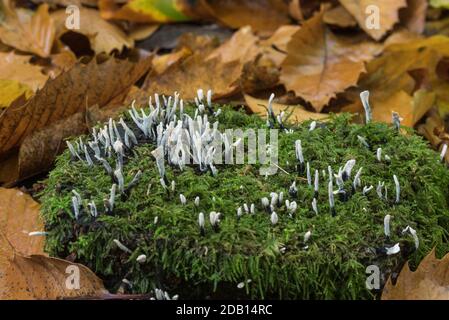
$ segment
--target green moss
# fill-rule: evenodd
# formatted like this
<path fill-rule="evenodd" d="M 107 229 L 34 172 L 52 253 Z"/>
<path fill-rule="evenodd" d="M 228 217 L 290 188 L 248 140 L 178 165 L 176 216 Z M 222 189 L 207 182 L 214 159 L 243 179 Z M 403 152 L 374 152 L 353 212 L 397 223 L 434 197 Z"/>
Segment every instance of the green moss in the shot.
<path fill-rule="evenodd" d="M 449 221 L 448 200 L 449 172 L 423 140 L 412 132 L 401 134 L 386 124 L 374 123 L 367 125 L 351 124 L 349 115 L 341 115 L 309 132 L 309 122 L 293 127 L 293 132 L 279 134 L 279 166 L 290 174 L 279 170 L 276 175 L 264 177 L 259 175 L 259 165 L 217 165 L 219 175 L 200 174 L 189 166 L 184 171 L 166 166 L 168 179 L 177 182 L 174 194 L 163 189 L 159 182 L 159 176 L 151 151 L 155 148 L 149 144 L 141 143 L 133 149 L 124 165 L 127 184 L 139 169 L 143 174 L 139 184 L 131 190 L 129 197 L 117 197 L 113 215 L 104 215 L 102 208 L 103 199 L 108 197 L 112 181 L 101 165 L 88 167 L 85 162 L 71 161 L 68 151 L 59 157 L 55 169 L 51 172 L 41 197 L 43 214 L 48 233 L 46 248 L 50 254 L 63 257 L 74 252 L 78 261 L 87 265 L 103 278 L 113 291 L 124 277 L 133 282 L 133 292 L 148 292 L 155 287 L 161 287 L 184 298 L 220 297 L 349 299 L 373 297 L 375 293 L 365 288 L 366 266 L 377 264 L 385 276 L 401 267 L 406 258 L 417 264 L 434 245 L 441 255 L 447 246 Z M 374 189 L 364 197 L 360 189 L 345 202 L 336 199 L 336 217 L 331 216 L 328 200 L 327 181 L 321 174 L 330 164 L 335 172 L 350 159 L 356 159 L 355 171 L 363 166 L 362 186 L 374 185 Z M 305 160 L 310 162 L 311 168 L 320 170 L 320 187 L 318 201 L 319 215 L 312 212 L 313 187 L 309 187 L 304 176 L 296 174 L 294 142 L 301 138 Z M 298 211 L 290 218 L 285 207 L 276 208 L 280 222 L 273 226 L 268 215 L 262 207 L 260 199 L 282 190 L 285 199 L 298 201 Z M 225 107 L 219 118 L 221 128 L 265 128 L 265 121 Z M 94 200 L 101 213 L 96 220 L 85 214 L 75 222 L 71 205 L 72 189 L 77 190 L 84 199 Z M 209 211 L 222 212 L 219 231 L 214 233 L 208 220 Z M 256 213 L 236 218 L 236 209 L 246 203 L 255 203 Z M 401 253 L 390 256 L 383 255 L 375 250 L 401 243 Z M 420 240 L 419 250 L 415 250 L 412 236 L 401 232 L 408 225 L 416 229 Z M 388 200 L 378 199 L 375 189 L 379 181 L 384 181 L 388 191 Z M 383 220 L 386 214 L 392 215 L 390 240 L 383 235 Z M 394 203 L 394 174 L 398 176 L 401 187 L 401 200 L 399 204 Z M 198 211 L 206 214 L 206 234 L 201 237 L 198 226 Z M 391 159 L 390 163 L 376 161 L 376 150 L 379 146 Z M 288 189 L 294 180 L 298 184 L 298 200 L 288 196 Z M 123 252 L 112 242 L 116 238 L 132 250 L 131 254 Z M 313 230 L 308 249 L 304 249 L 303 236 L 309 230 Z M 147 262 L 141 265 L 135 260 L 141 253 L 147 256 Z M 365 137 L 371 148 L 363 147 L 357 135 Z M 237 289 L 237 283 L 251 279 L 244 289 Z M 188 199 L 185 207 L 180 204 L 179 192 Z M 195 207 L 193 199 L 200 196 L 200 208 Z"/>

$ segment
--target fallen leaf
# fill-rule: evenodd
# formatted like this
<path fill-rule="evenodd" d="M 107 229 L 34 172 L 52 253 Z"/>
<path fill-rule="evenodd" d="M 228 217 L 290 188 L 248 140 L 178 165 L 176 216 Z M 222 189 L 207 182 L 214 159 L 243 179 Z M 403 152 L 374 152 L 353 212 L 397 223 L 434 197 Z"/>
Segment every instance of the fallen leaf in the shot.
<path fill-rule="evenodd" d="M 203 0 L 203 4 L 209 11 L 212 16 L 216 18 L 224 24 L 232 28 L 236 29 L 247 25 L 251 26 L 253 30 L 268 33 L 272 33 L 281 26 L 290 23 L 290 19 L 288 15 L 288 6 L 281 0 L 265 0 L 251 1 L 229 0 Z"/>
<path fill-rule="evenodd" d="M 152 25 L 144 24 L 142 25 L 140 24 L 136 26 L 129 32 L 129 38 L 135 41 L 140 41 L 149 37 L 155 32 L 157 31 L 160 26 L 156 24 L 150 24 Z"/>
<path fill-rule="evenodd" d="M 300 0 L 291 0 L 288 8 L 290 16 L 294 18 L 296 21 L 300 21 L 304 20 L 304 16 L 302 11 L 301 9 L 301 5 Z"/>
<path fill-rule="evenodd" d="M 435 249 L 433 249 L 421 262 L 415 272 L 410 270 L 409 262 L 405 264 L 398 277 L 394 286 L 390 277 L 383 290 L 381 300 L 449 300 L 449 254 L 447 254 L 441 259 L 437 259 L 435 255 Z"/>
<path fill-rule="evenodd" d="M 41 66 L 31 64 L 30 60 L 33 56 L 25 55 L 19 55 L 13 52 L 6 53 L 0 52 L 0 69 L 2 71 L 0 75 L 0 79 L 7 80 L 12 80 L 18 83 L 25 85 L 29 88 L 34 92 L 43 87 L 49 76 L 43 74 Z M 1 93 L 5 93 L 5 91 L 0 91 Z"/>
<path fill-rule="evenodd" d="M 234 94 L 238 91 L 238 83 L 242 70 L 242 66 L 240 62 L 236 61 L 224 64 L 217 58 L 205 61 L 206 57 L 202 52 L 196 52 L 180 62 L 172 65 L 165 70 L 162 74 L 157 74 L 153 71 L 148 75 L 142 88 L 148 96 L 156 93 L 160 94 L 171 95 L 176 91 L 186 100 L 195 98 L 196 90 L 200 88 L 207 90 L 211 89 L 214 93 L 214 99 L 216 99 Z"/>
<path fill-rule="evenodd" d="M 43 231 L 43 225 L 39 212 L 39 205 L 31 197 L 16 189 L 8 189 L 0 188 L 0 299 L 16 300 L 31 299 L 56 299 L 81 296 L 100 296 L 106 293 L 101 280 L 90 270 L 85 266 L 60 259 L 47 257 L 43 251 L 45 236 L 29 236 L 29 232 Z M 80 289 L 71 288 L 66 285 L 68 277 L 73 272 L 67 271 L 69 266 L 73 268 L 78 268 Z"/>
<path fill-rule="evenodd" d="M 30 232 L 36 232 L 44 231 L 44 224 L 39 212 L 40 208 L 39 204 L 33 200 L 30 196 L 17 189 L 10 189 L 0 188 L 0 234 L 3 240 L 7 239 L 9 246 L 13 246 L 15 252 L 24 255 L 45 255 L 44 250 L 45 236 L 29 236 Z"/>
<path fill-rule="evenodd" d="M 222 52 L 226 53 L 226 49 L 220 49 L 220 47 L 227 47 L 227 42 L 217 47 L 216 43 L 208 37 L 195 36 L 191 35 L 187 37 L 188 41 L 182 40 L 181 47 L 185 46 L 189 43 L 194 46 L 188 47 L 193 53 L 168 67 L 161 75 L 153 71 L 149 73 L 142 87 L 147 96 L 152 95 L 156 93 L 170 95 L 177 91 L 185 100 L 192 99 L 196 96 L 197 89 L 212 90 L 214 94 L 214 100 L 234 94 L 239 91 L 239 81 L 243 68 L 243 64 L 240 60 L 241 54 L 237 53 L 236 60 L 229 62 L 223 62 L 221 56 Z M 217 56 L 210 58 L 210 55 L 215 51 Z"/>
<path fill-rule="evenodd" d="M 24 138 L 35 131 L 80 111 L 88 105 L 95 105 L 104 106 L 111 100 L 133 85 L 136 81 L 146 73 L 151 66 L 151 58 L 144 58 L 135 63 L 128 60 L 122 60 L 111 58 L 102 63 L 98 63 L 94 57 L 88 64 L 78 63 L 71 69 L 53 80 L 49 80 L 42 90 L 40 90 L 29 100 L 24 105 L 22 101 L 16 101 L 0 114 L 0 121 L 2 125 L 0 129 L 0 155 L 4 154 L 20 144 Z"/>
<path fill-rule="evenodd" d="M 183 59 L 191 55 L 192 51 L 191 50 L 184 47 L 181 48 L 181 49 L 171 53 L 160 55 L 158 55 L 154 57 L 152 67 L 154 72 L 158 74 L 162 74 L 168 68 L 172 65 L 177 63 Z"/>
<path fill-rule="evenodd" d="M 320 112 L 336 94 L 357 83 L 360 74 L 365 71 L 364 61 L 369 60 L 377 50 L 375 45 L 369 43 L 351 44 L 333 35 L 323 22 L 323 13 L 321 12 L 305 22 L 303 26 L 292 37 L 287 48 L 287 56 L 283 62 L 280 80 L 288 90 L 292 90 L 299 96 L 310 102 L 316 111 Z"/>
<path fill-rule="evenodd" d="M 223 63 L 227 63 L 236 61 L 240 61 L 241 63 L 245 63 L 254 59 L 260 51 L 257 45 L 258 39 L 253 33 L 250 26 L 240 28 L 233 36 L 222 45 L 212 51 L 206 59 L 206 61 L 212 59 L 217 58 Z"/>
<path fill-rule="evenodd" d="M 417 40 L 422 38 L 422 36 L 418 34 L 407 29 L 401 29 L 391 34 L 384 42 L 384 47 L 387 47 L 394 44 L 401 44 L 406 43 Z"/>
<path fill-rule="evenodd" d="M 116 116 L 120 111 L 124 111 L 123 108 L 118 108 L 116 104 L 113 108 L 104 108 L 100 109 L 98 106 L 94 106 L 84 111 L 79 112 L 67 118 L 63 119 L 37 131 L 25 138 L 20 147 L 18 155 L 18 179 L 25 179 L 49 169 L 58 155 L 66 148 L 65 138 L 70 137 L 78 136 L 89 132 L 90 128 L 99 123 L 104 123 L 110 118 Z M 125 99 L 126 91 L 116 100 L 121 107 L 121 101 Z"/>
<path fill-rule="evenodd" d="M 240 80 L 240 85 L 243 92 L 250 93 L 257 92 L 265 89 L 269 89 L 275 87 L 278 83 L 280 74 L 279 65 L 272 60 L 269 55 L 260 54 L 254 59 L 246 63 L 243 68 Z"/>
<path fill-rule="evenodd" d="M 398 10 L 407 6 L 406 0 L 339 0 L 341 4 L 345 7 L 348 12 L 352 14 L 357 21 L 360 27 L 375 40 L 380 40 L 385 34 L 388 31 L 392 28 L 395 23 L 399 21 L 399 17 Z M 375 17 L 377 14 L 379 15 L 377 21 L 371 21 L 371 17 Z M 378 22 L 377 26 L 373 26 L 371 22 Z"/>
<path fill-rule="evenodd" d="M 282 63 L 286 56 L 287 46 L 290 41 L 292 37 L 300 28 L 300 26 L 294 25 L 285 25 L 280 27 L 275 31 L 271 37 L 265 40 L 260 41 L 260 45 L 263 50 L 264 54 L 269 56 L 272 61 L 278 66 L 280 67 Z"/>
<path fill-rule="evenodd" d="M 353 27 L 357 25 L 357 21 L 354 18 L 342 5 L 336 7 L 329 10 L 326 10 L 323 17 L 323 21 L 328 24 L 329 24 L 345 28 L 349 27 Z"/>
<path fill-rule="evenodd" d="M 407 7 L 403 8 L 399 11 L 400 13 L 400 19 L 402 23 L 409 31 L 420 34 L 424 31 L 425 27 L 426 17 L 428 2 L 427 0 L 407 0 Z"/>
<path fill-rule="evenodd" d="M 84 35 L 89 39 L 92 49 L 97 53 L 105 52 L 107 54 L 114 50 L 122 51 L 123 48 L 130 48 L 134 46 L 134 41 L 123 32 L 120 28 L 113 24 L 104 20 L 100 17 L 100 13 L 96 10 L 80 7 L 80 29 L 72 30 L 67 29 L 66 24 L 67 15 L 65 10 L 58 10 L 50 14 L 50 16 L 54 21 L 56 32 L 56 37 L 59 38 L 65 33 L 69 31 L 79 33 Z"/>
<path fill-rule="evenodd" d="M 287 114 L 291 114 L 288 120 L 298 123 L 308 120 L 322 120 L 328 118 L 327 114 L 318 113 L 310 112 L 304 109 L 304 107 L 298 106 L 285 105 L 274 102 L 272 103 L 273 111 L 277 114 L 283 111 Z M 258 99 L 246 94 L 244 96 L 246 103 L 252 112 L 257 114 L 263 118 L 266 118 L 268 107 L 268 101 L 266 100 Z"/>
<path fill-rule="evenodd" d="M 54 23 L 48 12 L 48 5 L 44 4 L 40 5 L 35 13 L 24 9 L 18 10 L 13 7 L 11 0 L 2 0 L 3 18 L 0 22 L 0 38 L 2 42 L 19 50 L 36 54 L 42 57 L 49 57 L 55 36 Z"/>
<path fill-rule="evenodd" d="M 434 109 L 430 110 L 426 119 L 424 123 L 419 124 L 417 128 L 417 132 L 425 137 L 431 144 L 434 148 L 438 150 L 443 142 L 449 142 L 449 135 L 445 131 L 445 127 L 444 123 L 435 107 Z M 446 161 L 449 162 L 449 154 L 446 152 Z"/>
<path fill-rule="evenodd" d="M 98 4 L 101 16 L 106 19 L 115 19 L 139 22 L 161 23 L 186 21 L 191 20 L 191 16 L 193 11 L 193 7 L 189 1 L 181 0 L 156 0 L 152 1 L 142 0 L 131 0 L 120 6 L 120 2 L 113 0 L 99 0 Z"/>
<path fill-rule="evenodd" d="M 49 75 L 53 79 L 62 73 L 72 68 L 76 63 L 77 59 L 74 53 L 67 49 L 59 53 L 53 54 L 52 53 L 51 57 L 50 65 L 44 67 L 45 73 Z"/>
<path fill-rule="evenodd" d="M 424 114 L 434 106 L 435 102 L 435 93 L 421 89 L 415 92 L 412 96 L 402 90 L 394 93 L 384 100 L 374 99 L 371 100 L 373 120 L 381 122 L 392 123 L 392 113 L 393 111 L 398 113 L 402 119 L 401 124 L 412 127 L 421 119 Z"/>
<path fill-rule="evenodd" d="M 20 97 L 23 96 L 27 99 L 33 95 L 33 91 L 30 87 L 15 80 L 0 79 L 0 110 L 9 106 L 13 102 Z"/>
<path fill-rule="evenodd" d="M 388 119 L 390 110 L 398 111 L 402 117 L 406 117 L 405 123 L 410 126 L 415 125 L 430 107 L 434 104 L 438 105 L 449 99 L 442 81 L 437 73 L 437 68 L 443 57 L 449 55 L 449 38 L 444 36 L 434 36 L 429 38 L 412 40 L 408 42 L 392 44 L 385 48 L 383 55 L 373 60 L 367 64 L 367 73 L 361 76 L 358 85 L 360 89 L 355 90 L 350 100 L 354 101 L 354 105 L 349 106 L 343 110 L 362 110 L 362 106 L 358 97 L 360 90 L 369 90 L 373 111 L 373 115 L 376 114 L 384 120 Z M 383 110 L 388 114 L 381 116 Z M 376 108 L 381 109 L 376 112 Z M 396 108 L 403 111 L 394 110 Z"/>

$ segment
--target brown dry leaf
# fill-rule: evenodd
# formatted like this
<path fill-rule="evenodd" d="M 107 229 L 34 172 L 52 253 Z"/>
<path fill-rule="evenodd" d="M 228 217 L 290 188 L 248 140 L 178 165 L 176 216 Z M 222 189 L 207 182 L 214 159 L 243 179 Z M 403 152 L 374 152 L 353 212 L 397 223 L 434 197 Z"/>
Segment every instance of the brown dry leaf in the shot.
<path fill-rule="evenodd" d="M 254 59 L 260 51 L 257 45 L 258 41 L 258 37 L 254 35 L 250 26 L 245 26 L 240 29 L 232 35 L 232 37 L 225 42 L 225 43 L 214 50 L 212 52 L 206 59 L 206 61 L 212 59 L 218 58 L 222 63 L 227 63 L 236 61 L 240 61 L 241 63 L 245 63 Z"/>
<path fill-rule="evenodd" d="M 419 121 L 424 114 L 434 106 L 436 96 L 435 93 L 420 89 L 411 96 L 407 93 L 401 90 L 394 93 L 390 96 L 383 100 L 372 99 L 371 104 L 373 109 L 372 112 L 373 120 L 381 122 L 392 123 L 392 111 L 397 112 L 402 118 L 401 124 L 412 127 Z"/>
<path fill-rule="evenodd" d="M 234 61 L 228 62 L 222 62 L 222 53 L 226 59 L 231 59 L 232 55 L 228 54 L 226 48 L 230 49 L 226 41 L 222 46 L 216 47 L 216 43 L 209 38 L 198 36 L 197 37 L 187 37 L 193 45 L 193 48 L 188 47 L 192 54 L 184 58 L 180 59 L 169 67 L 161 74 L 159 74 L 153 71 L 148 75 L 142 88 L 147 96 L 156 93 L 170 95 L 175 91 L 181 94 L 184 99 L 194 99 L 197 89 L 201 88 L 205 90 L 211 89 L 214 93 L 214 99 L 229 96 L 237 92 L 239 88 L 239 82 L 243 67 L 243 63 L 239 60 L 242 58 L 238 52 Z M 208 58 L 214 51 L 217 57 Z M 200 45 L 201 50 L 195 48 Z M 226 49 L 219 49 L 222 47 Z"/>
<path fill-rule="evenodd" d="M 55 36 L 54 23 L 48 12 L 48 4 L 41 4 L 35 13 L 22 9 L 15 9 L 10 0 L 3 0 L 0 5 L 3 9 L 4 18 L 0 22 L 0 38 L 2 42 L 19 50 L 36 54 L 42 57 L 49 57 Z"/>
<path fill-rule="evenodd" d="M 191 50 L 185 47 L 182 47 L 182 48 L 174 52 L 162 55 L 155 56 L 153 60 L 153 71 L 158 74 L 161 74 L 168 68 L 172 65 L 177 63 L 192 54 Z"/>
<path fill-rule="evenodd" d="M 441 259 L 437 259 L 435 255 L 435 249 L 433 249 L 420 263 L 416 271 L 411 271 L 408 263 L 405 264 L 399 275 L 395 285 L 392 284 L 391 278 L 389 278 L 383 290 L 381 300 L 449 300 L 449 254 L 447 254 Z"/>
<path fill-rule="evenodd" d="M 72 68 L 77 62 L 77 58 L 73 52 L 68 49 L 55 54 L 50 55 L 51 61 L 49 66 L 45 66 L 44 69 L 49 76 L 53 79 L 62 73 Z"/>
<path fill-rule="evenodd" d="M 117 26 L 104 20 L 100 17 L 100 13 L 96 10 L 80 7 L 80 30 L 68 30 L 65 25 L 67 17 L 65 10 L 59 10 L 54 12 L 50 15 L 55 24 L 57 38 L 58 38 L 68 31 L 73 32 L 80 33 L 88 37 L 92 49 L 97 53 L 104 52 L 108 54 L 114 50 L 122 51 L 123 47 L 131 48 L 135 45 L 133 39 L 129 37 Z"/>
<path fill-rule="evenodd" d="M 24 179 L 49 169 L 52 165 L 55 159 L 66 147 L 64 140 L 68 137 L 78 136 L 87 133 L 91 127 L 98 123 L 102 123 L 115 116 L 122 110 L 121 103 L 127 93 L 125 90 L 124 94 L 115 99 L 117 103 L 108 104 L 108 108 L 99 109 L 97 105 L 92 107 L 85 111 L 79 112 L 67 118 L 61 120 L 37 131 L 25 138 L 20 147 L 18 155 L 18 178 Z"/>
<path fill-rule="evenodd" d="M 0 79 L 10 80 L 14 80 L 20 83 L 28 86 L 31 90 L 36 91 L 44 85 L 48 78 L 48 76 L 43 74 L 41 66 L 31 64 L 30 60 L 33 56 L 25 55 L 19 55 L 13 52 L 6 53 L 0 52 L 0 71 L 1 69 Z"/>
<path fill-rule="evenodd" d="M 364 61 L 369 60 L 376 51 L 376 46 L 368 43 L 351 44 L 333 35 L 323 22 L 323 13 L 321 12 L 305 22 L 301 29 L 292 36 L 287 48 L 287 56 L 282 64 L 281 81 L 287 89 L 294 91 L 299 96 L 310 102 L 316 111 L 320 112 L 336 94 L 357 83 L 360 74 L 365 71 Z"/>
<path fill-rule="evenodd" d="M 291 0 L 288 8 L 290 16 L 294 18 L 296 21 L 300 21 L 304 20 L 304 16 L 302 11 L 301 9 L 301 5 L 300 0 Z"/>
<path fill-rule="evenodd" d="M 230 0 L 203 0 L 203 5 L 209 10 L 210 14 L 226 25 L 233 28 L 238 28 L 249 25 L 256 31 L 267 33 L 271 33 L 281 26 L 290 23 L 290 20 L 288 14 L 288 7 L 283 0 L 266 0 L 252 1 Z"/>
<path fill-rule="evenodd" d="M 391 110 L 396 111 L 405 119 L 404 124 L 412 126 L 435 104 L 448 100 L 445 89 L 436 71 L 441 59 L 449 53 L 449 38 L 442 36 L 435 36 L 430 38 L 413 40 L 408 42 L 392 44 L 386 47 L 383 55 L 371 61 L 367 66 L 367 73 L 362 76 L 358 84 L 361 89 L 346 93 L 353 96 L 349 99 L 355 102 L 343 110 L 363 110 L 357 94 L 362 90 L 369 90 L 373 114 L 378 114 L 377 119 L 391 121 Z"/>
<path fill-rule="evenodd" d="M 0 188 L 0 299 L 55 299 L 82 296 L 100 296 L 106 293 L 101 280 L 90 270 L 84 266 L 60 259 L 45 256 L 43 250 L 44 236 L 29 236 L 29 232 L 38 231 L 43 231 L 43 225 L 39 212 L 39 205 L 29 196 L 16 189 L 8 189 Z M 67 270 L 68 265 L 78 267 L 80 278 L 80 289 L 70 289 L 65 286 L 69 274 Z"/>
<path fill-rule="evenodd" d="M 224 64 L 217 58 L 205 61 L 206 57 L 203 52 L 197 52 L 180 62 L 172 65 L 166 69 L 164 73 L 158 74 L 151 72 L 146 79 L 142 88 L 148 96 L 156 93 L 168 95 L 172 95 L 176 91 L 186 100 L 194 98 L 197 89 L 201 88 L 205 90 L 211 89 L 214 93 L 214 99 L 228 96 L 238 92 L 238 83 L 242 70 L 242 66 L 240 62 L 236 61 Z"/>
<path fill-rule="evenodd" d="M 384 47 L 387 47 L 391 45 L 398 44 L 403 44 L 405 43 L 414 41 L 422 38 L 422 36 L 414 32 L 412 32 L 407 29 L 401 29 L 391 34 L 384 42 Z"/>
<path fill-rule="evenodd" d="M 425 120 L 425 122 L 417 126 L 417 131 L 427 139 L 435 149 L 439 149 L 443 141 L 449 142 L 449 135 L 445 131 L 445 127 L 444 123 L 437 110 L 434 108 L 429 111 L 428 115 Z M 449 156 L 446 152 L 446 161 L 449 162 Z"/>
<path fill-rule="evenodd" d="M 44 223 L 39 213 L 40 207 L 38 203 L 33 200 L 30 196 L 17 189 L 10 189 L 0 188 L 0 236 L 8 240 L 10 246 L 14 248 L 15 252 L 25 255 L 45 255 L 44 250 L 45 236 L 29 236 L 29 232 L 44 231 Z"/>
<path fill-rule="evenodd" d="M 395 23 L 399 21 L 399 17 L 398 10 L 401 8 L 406 7 L 407 3 L 406 0 L 339 0 L 341 4 L 345 7 L 347 11 L 351 13 L 357 21 L 360 27 L 375 40 L 380 40 L 385 34 L 388 31 L 393 27 Z M 379 15 L 379 28 L 371 28 L 369 23 L 367 25 L 367 19 L 370 19 L 371 13 L 370 7 L 377 8 L 377 12 Z"/>
<path fill-rule="evenodd" d="M 336 7 L 329 10 L 325 11 L 324 15 L 323 20 L 325 23 L 345 28 L 349 27 L 353 27 L 357 25 L 357 21 L 354 18 L 343 6 L 340 5 Z"/>
<path fill-rule="evenodd" d="M 241 77 L 240 81 L 240 85 L 243 92 L 250 93 L 257 92 L 265 89 L 269 89 L 274 87 L 278 84 L 280 72 L 279 65 L 274 62 L 268 55 L 263 54 L 259 54 L 254 60 L 246 63 L 243 68 Z"/>
<path fill-rule="evenodd" d="M 400 18 L 402 23 L 409 31 L 415 33 L 420 34 L 425 30 L 426 14 L 427 10 L 428 2 L 427 0 L 408 0 L 407 3 L 408 3 L 407 7 L 400 10 Z"/>
<path fill-rule="evenodd" d="M 275 113 L 277 114 L 284 111 L 288 114 L 292 113 L 288 121 L 293 121 L 297 123 L 300 123 L 307 120 L 322 120 L 328 118 L 327 114 L 316 113 L 307 111 L 303 107 L 295 105 L 295 106 L 279 104 L 280 103 L 273 103 L 272 106 Z M 266 118 L 268 106 L 268 101 L 266 100 L 258 99 L 251 96 L 245 94 L 244 97 L 246 103 L 253 113 L 260 115 L 261 117 Z"/>
<path fill-rule="evenodd" d="M 294 25 L 284 25 L 277 29 L 271 37 L 265 40 L 260 41 L 261 48 L 263 49 L 264 54 L 268 56 L 276 65 L 280 67 L 282 63 L 286 56 L 287 46 L 290 41 L 292 37 L 300 28 L 300 26 Z"/>
<path fill-rule="evenodd" d="M 142 58 L 136 63 L 129 60 L 120 60 L 111 58 L 100 64 L 95 58 L 87 64 L 78 63 L 71 69 L 53 80 L 49 80 L 43 89 L 24 104 L 23 101 L 16 101 L 0 114 L 0 121 L 2 125 L 0 129 L 0 156 L 16 147 L 29 135 L 35 131 L 82 110 L 87 106 L 96 104 L 104 106 L 115 97 L 121 94 L 128 89 L 141 77 L 146 73 L 151 66 L 151 58 Z"/>

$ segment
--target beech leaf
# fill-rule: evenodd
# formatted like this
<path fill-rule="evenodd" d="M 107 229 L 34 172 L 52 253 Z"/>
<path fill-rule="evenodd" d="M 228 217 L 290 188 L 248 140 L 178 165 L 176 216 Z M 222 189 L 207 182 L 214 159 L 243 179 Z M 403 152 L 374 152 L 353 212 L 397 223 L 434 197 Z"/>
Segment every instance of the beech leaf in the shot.
<path fill-rule="evenodd" d="M 303 26 L 292 37 L 287 47 L 287 56 L 283 62 L 280 80 L 288 90 L 292 90 L 297 95 L 310 102 L 315 110 L 320 112 L 336 94 L 357 83 L 360 74 L 365 71 L 364 61 L 370 59 L 375 52 L 375 46 L 369 43 L 351 44 L 333 35 L 323 22 L 323 13 L 321 12 L 305 22 Z"/>
<path fill-rule="evenodd" d="M 42 232 L 44 228 L 39 212 L 40 206 L 31 197 L 16 189 L 8 189 L 0 188 L 0 299 L 56 299 L 83 296 L 100 296 L 107 293 L 101 280 L 90 270 L 85 266 L 60 259 L 47 257 L 43 251 L 45 236 L 41 235 L 29 236 L 29 232 Z M 68 287 L 67 283 L 70 273 L 68 267 L 75 268 L 79 271 L 79 289 Z"/>
<path fill-rule="evenodd" d="M 351 13 L 357 21 L 360 27 L 375 40 L 380 40 L 385 34 L 388 31 L 392 28 L 395 23 L 399 21 L 399 15 L 398 10 L 401 8 L 406 7 L 408 1 L 404 0 L 339 0 L 341 4 L 345 7 L 347 11 Z"/>
<path fill-rule="evenodd" d="M 3 6 L 0 4 L 3 9 L 4 16 L 0 23 L 0 40 L 4 43 L 20 50 L 36 54 L 42 57 L 49 57 L 55 35 L 54 23 L 48 12 L 48 4 L 41 4 L 35 13 L 30 12 L 23 9 L 19 11 L 13 7 L 11 0 L 3 0 Z"/>

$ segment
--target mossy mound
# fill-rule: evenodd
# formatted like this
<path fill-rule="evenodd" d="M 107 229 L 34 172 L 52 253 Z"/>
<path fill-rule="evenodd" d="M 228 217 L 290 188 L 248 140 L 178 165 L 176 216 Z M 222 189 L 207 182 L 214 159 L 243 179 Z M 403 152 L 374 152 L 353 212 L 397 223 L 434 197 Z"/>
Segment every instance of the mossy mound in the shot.
<path fill-rule="evenodd" d="M 175 192 L 161 186 L 160 177 L 152 152 L 156 142 L 147 140 L 129 117 L 124 120 L 137 136 L 138 144 L 126 151 L 123 168 L 126 186 L 138 171 L 143 172 L 138 183 L 124 194 L 117 193 L 113 211 L 107 214 L 102 202 L 109 197 L 113 180 L 97 160 L 90 166 L 84 161 L 74 160 L 68 151 L 59 157 L 55 169 L 51 172 L 41 197 L 43 214 L 48 232 L 46 248 L 51 255 L 62 257 L 75 254 L 77 261 L 88 266 L 105 279 L 110 289 L 117 288 L 124 277 L 133 283 L 131 291 L 138 293 L 148 292 L 157 287 L 184 298 L 220 297 L 349 299 L 373 297 L 377 292 L 366 289 L 366 267 L 373 264 L 378 265 L 384 277 L 397 270 L 407 258 L 416 263 L 434 246 L 442 253 L 446 250 L 449 226 L 449 172 L 423 140 L 409 129 L 405 135 L 387 124 L 373 123 L 366 125 L 351 124 L 349 115 L 338 115 L 310 130 L 310 121 L 279 132 L 279 170 L 275 175 L 263 176 L 259 174 L 259 164 L 217 165 L 218 174 L 198 172 L 196 165 L 188 165 L 181 171 L 178 167 L 166 165 L 167 181 L 175 181 Z M 328 197 L 329 165 L 335 174 L 350 159 L 357 160 L 352 175 L 345 183 L 346 197 L 335 196 L 335 217 L 331 213 Z M 220 131 L 229 128 L 267 128 L 264 120 L 224 106 L 218 117 Z M 319 169 L 318 215 L 312 208 L 315 187 L 309 185 L 305 173 L 298 174 L 294 143 L 299 138 L 302 142 L 303 154 L 313 173 Z M 273 225 L 270 214 L 260 201 L 264 197 L 270 198 L 270 192 L 283 193 L 283 200 L 296 201 L 298 210 L 291 215 L 283 202 L 274 206 L 279 220 Z M 78 220 L 74 216 L 71 190 L 76 190 L 82 198 Z M 219 227 L 214 230 L 209 221 L 210 211 L 221 212 Z M 384 216 L 391 215 L 391 235 L 388 239 L 384 233 Z M 352 184 L 355 173 L 362 166 L 361 185 L 353 191 Z M 206 219 L 204 236 L 199 230 L 198 212 L 204 212 Z M 417 231 L 419 246 L 416 251 L 414 239 L 409 232 L 402 232 L 408 225 Z M 394 175 L 398 177 L 400 187 L 400 202 L 396 203 Z M 87 203 L 93 201 L 97 205 L 98 217 L 92 217 Z M 387 255 L 385 249 L 400 244 L 400 253 Z M 255 206 L 255 213 L 245 213 L 244 203 Z M 381 199 L 376 191 L 379 182 L 384 182 Z M 289 188 L 296 181 L 297 195 L 289 194 Z M 121 250 L 114 240 L 118 240 L 131 251 Z M 382 148 L 381 162 L 376 157 L 377 148 Z M 373 189 L 364 195 L 361 189 L 372 185 Z M 243 215 L 237 219 L 237 207 L 242 207 Z M 312 236 L 304 243 L 304 236 L 309 230 Z M 116 159 L 112 156 L 108 162 L 114 168 Z M 141 255 L 147 256 L 145 262 L 135 260 Z M 186 204 L 180 202 L 180 193 L 186 197 Z M 193 201 L 197 196 L 200 200 L 198 208 Z M 369 145 L 363 144 L 358 136 L 363 137 Z M 193 117 L 193 107 L 186 111 Z"/>

